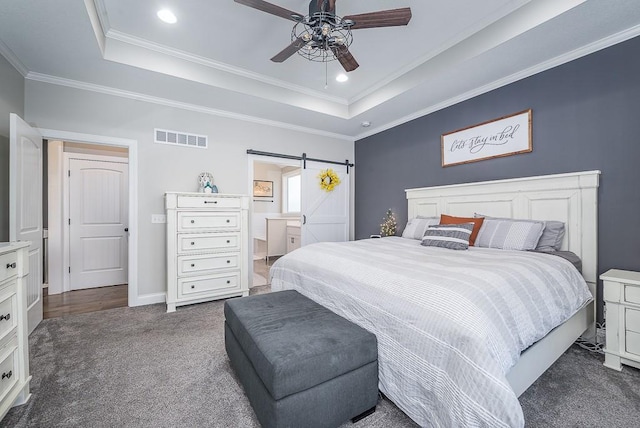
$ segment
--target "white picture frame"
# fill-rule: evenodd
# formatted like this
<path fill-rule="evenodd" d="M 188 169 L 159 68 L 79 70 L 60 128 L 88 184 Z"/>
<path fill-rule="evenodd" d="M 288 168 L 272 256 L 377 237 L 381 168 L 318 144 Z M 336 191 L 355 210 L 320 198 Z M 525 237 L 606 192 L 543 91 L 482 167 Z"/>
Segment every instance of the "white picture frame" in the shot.
<path fill-rule="evenodd" d="M 532 109 L 523 111 L 447 133 L 441 135 L 441 154 L 442 167 L 446 167 L 484 160 L 524 153 L 532 152 Z"/>

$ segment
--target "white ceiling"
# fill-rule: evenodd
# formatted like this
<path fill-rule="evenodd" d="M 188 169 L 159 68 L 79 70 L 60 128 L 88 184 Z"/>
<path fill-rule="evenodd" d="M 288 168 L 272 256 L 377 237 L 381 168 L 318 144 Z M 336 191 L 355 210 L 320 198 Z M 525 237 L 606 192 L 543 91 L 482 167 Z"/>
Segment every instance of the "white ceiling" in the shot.
<path fill-rule="evenodd" d="M 269 59 L 289 44 L 293 22 L 226 0 L 89 0 L 23 1 L 0 0 L 0 53 L 4 54 L 27 78 L 150 101 L 218 115 L 241 118 L 351 140 L 369 135 L 622 41 L 640 35 L 640 8 L 637 0 L 421 0 L 337 0 L 337 14 L 341 16 L 409 6 L 414 16 L 407 27 L 354 30 L 354 41 L 350 50 L 360 64 L 346 83 L 336 83 L 335 76 L 342 70 L 338 62 L 323 64 L 308 61 L 296 54 L 280 65 Z M 308 0 L 272 0 L 276 5 L 302 13 L 308 10 Z M 155 11 L 166 6 L 175 12 L 179 21 L 173 26 L 159 21 Z M 371 128 L 360 127 L 363 121 L 371 122 Z"/>

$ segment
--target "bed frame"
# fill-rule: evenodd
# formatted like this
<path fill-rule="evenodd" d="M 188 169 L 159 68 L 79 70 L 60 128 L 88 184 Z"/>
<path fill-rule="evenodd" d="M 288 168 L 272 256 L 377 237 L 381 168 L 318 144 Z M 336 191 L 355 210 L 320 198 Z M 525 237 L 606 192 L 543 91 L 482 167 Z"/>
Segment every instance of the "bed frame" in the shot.
<path fill-rule="evenodd" d="M 595 323 L 597 271 L 597 195 L 600 171 L 582 172 L 511 179 L 411 189 L 405 190 L 408 201 L 408 219 L 420 216 L 438 216 L 443 213 L 458 216 L 473 217 L 474 213 L 481 213 L 490 216 L 542 220 L 557 220 L 565 222 L 566 232 L 562 248 L 578 255 L 583 261 L 582 273 L 589 287 L 594 299 L 567 321 L 553 330 L 546 336 L 523 352 L 518 362 L 506 376 L 517 396 L 521 395 L 531 384 L 555 362 L 578 337 L 582 336 L 591 340 L 595 340 Z"/>

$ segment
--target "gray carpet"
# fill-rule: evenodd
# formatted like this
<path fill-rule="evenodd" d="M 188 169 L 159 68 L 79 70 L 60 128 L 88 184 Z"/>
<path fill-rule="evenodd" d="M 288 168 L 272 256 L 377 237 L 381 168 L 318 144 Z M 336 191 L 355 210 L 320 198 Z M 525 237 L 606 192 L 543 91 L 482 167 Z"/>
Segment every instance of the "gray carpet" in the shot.
<path fill-rule="evenodd" d="M 45 320 L 30 337 L 32 388 L 32 398 L 26 405 L 13 408 L 0 424 L 4 427 L 259 427 L 240 385 L 230 369 L 224 348 L 222 301 L 179 308 L 176 313 L 166 314 L 164 305 L 117 309 Z M 627 368 L 621 373 L 604 368 L 601 358 L 574 346 L 520 398 L 528 425 L 532 427 L 632 427 L 640 418 L 640 371 Z M 356 424 L 344 424 L 355 427 L 409 427 L 415 425 L 387 399 L 381 399 L 376 413 Z M 269 291 L 266 286 L 252 289 L 252 294 Z"/>

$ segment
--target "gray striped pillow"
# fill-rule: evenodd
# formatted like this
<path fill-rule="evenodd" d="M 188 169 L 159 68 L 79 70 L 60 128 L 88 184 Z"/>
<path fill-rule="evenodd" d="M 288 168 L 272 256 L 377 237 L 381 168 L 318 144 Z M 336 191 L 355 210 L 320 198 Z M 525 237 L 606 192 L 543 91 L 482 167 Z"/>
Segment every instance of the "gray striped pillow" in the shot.
<path fill-rule="evenodd" d="M 503 249 L 508 250 L 518 250 L 522 251 L 535 249 L 545 226 L 544 222 L 538 221 L 502 219 L 485 217 L 484 223 L 477 236 L 475 245 L 479 247 Z"/>
<path fill-rule="evenodd" d="M 421 245 L 438 247 L 456 250 L 467 250 L 469 247 L 469 240 L 475 223 L 463 223 L 461 224 L 433 225 L 427 228 L 422 239 Z"/>

